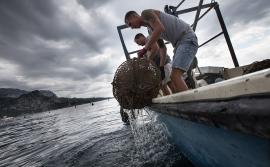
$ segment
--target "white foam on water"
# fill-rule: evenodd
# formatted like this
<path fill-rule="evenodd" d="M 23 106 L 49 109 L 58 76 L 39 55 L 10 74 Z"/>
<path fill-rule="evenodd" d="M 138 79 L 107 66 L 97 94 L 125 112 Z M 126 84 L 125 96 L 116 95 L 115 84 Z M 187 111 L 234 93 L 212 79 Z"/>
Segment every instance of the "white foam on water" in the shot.
<path fill-rule="evenodd" d="M 126 110 L 129 116 L 129 120 L 132 131 L 134 138 L 135 148 L 132 154 L 132 164 L 135 166 L 145 166 L 149 165 L 154 166 L 158 166 L 162 163 L 164 167 L 164 161 L 167 161 L 166 165 L 171 166 L 174 160 L 170 162 L 168 159 L 168 154 L 172 151 L 173 147 L 169 142 L 167 137 L 165 133 L 166 129 L 165 125 L 159 122 L 153 117 L 149 115 L 147 111 L 143 109 L 137 110 Z M 179 154 L 179 158 L 181 158 L 180 156 Z"/>

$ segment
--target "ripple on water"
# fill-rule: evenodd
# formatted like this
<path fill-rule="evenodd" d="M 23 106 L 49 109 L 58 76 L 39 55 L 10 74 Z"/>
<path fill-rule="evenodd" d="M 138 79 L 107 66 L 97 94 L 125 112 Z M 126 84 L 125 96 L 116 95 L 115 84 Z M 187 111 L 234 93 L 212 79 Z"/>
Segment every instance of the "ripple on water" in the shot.
<path fill-rule="evenodd" d="M 147 116 L 146 112 L 140 112 L 137 120 L 130 120 L 131 126 L 124 125 L 121 120 L 118 103 L 114 100 L 106 101 L 96 102 L 94 106 L 88 104 L 77 106 L 76 108 L 72 107 L 52 111 L 26 115 L 18 117 L 5 121 L 0 120 L 0 166 L 23 166 L 27 167 L 32 166 L 56 166 L 60 167 L 73 166 L 94 166 L 96 167 L 111 166 L 172 166 L 182 158 L 179 153 L 175 151 L 174 147 L 169 143 L 165 134 L 163 125 L 156 122 Z"/>

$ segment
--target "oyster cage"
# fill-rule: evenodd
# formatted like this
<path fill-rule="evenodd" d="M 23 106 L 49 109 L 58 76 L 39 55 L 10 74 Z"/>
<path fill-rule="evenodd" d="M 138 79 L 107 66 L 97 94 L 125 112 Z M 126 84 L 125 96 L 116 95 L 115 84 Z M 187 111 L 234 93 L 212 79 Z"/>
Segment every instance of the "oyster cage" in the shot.
<path fill-rule="evenodd" d="M 113 94 L 121 106 L 126 109 L 140 109 L 152 103 L 152 98 L 157 97 L 161 84 L 161 80 L 160 71 L 158 67 L 154 63 L 150 61 L 145 58 L 132 58 L 134 59 L 129 59 L 121 64 L 116 71 L 114 77 L 112 84 L 113 86 Z"/>

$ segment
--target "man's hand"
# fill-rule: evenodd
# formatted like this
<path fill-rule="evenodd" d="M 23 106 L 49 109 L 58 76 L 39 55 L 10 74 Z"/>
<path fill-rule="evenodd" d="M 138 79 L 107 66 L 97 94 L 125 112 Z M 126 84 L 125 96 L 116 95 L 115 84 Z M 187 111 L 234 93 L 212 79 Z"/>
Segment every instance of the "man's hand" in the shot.
<path fill-rule="evenodd" d="M 138 57 L 141 58 L 142 58 L 147 51 L 144 47 L 143 49 L 141 49 L 138 53 Z"/>
<path fill-rule="evenodd" d="M 159 68 L 160 68 L 161 75 L 161 79 L 162 81 L 165 77 L 165 75 L 164 66 L 160 66 Z"/>

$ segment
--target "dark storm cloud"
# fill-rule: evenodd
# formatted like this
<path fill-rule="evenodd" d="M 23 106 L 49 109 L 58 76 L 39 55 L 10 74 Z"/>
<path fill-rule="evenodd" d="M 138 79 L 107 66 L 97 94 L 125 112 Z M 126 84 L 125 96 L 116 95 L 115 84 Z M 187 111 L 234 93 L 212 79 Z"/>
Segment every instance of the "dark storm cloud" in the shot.
<path fill-rule="evenodd" d="M 85 8 L 89 9 L 93 9 L 108 2 L 109 1 L 111 0 L 78 0 L 76 1 L 85 7 Z"/>
<path fill-rule="evenodd" d="M 59 11 L 58 4 L 54 4 L 55 2 L 49 0 L 45 1 L 38 1 L 28 0 L 24 1 L 16 0 L 2 0 L 0 3 L 0 15 L 1 25 L 0 29 L 2 33 L 0 34 L 4 35 L 2 39 L 6 39 L 6 42 L 23 42 L 26 38 L 30 38 L 34 36 L 39 36 L 44 39 L 53 40 L 69 39 L 74 40 L 78 40 L 86 45 L 95 51 L 99 51 L 99 47 L 96 39 L 94 34 L 86 34 L 86 32 L 82 30 L 78 24 L 64 15 Z"/>
<path fill-rule="evenodd" d="M 48 85 L 45 83 L 37 85 L 36 84 L 34 88 L 30 85 L 29 84 L 29 83 L 24 81 L 20 81 L 15 79 L 9 78 L 11 79 L 1 79 L 1 87 L 4 88 L 18 88 L 29 91 L 32 91 L 33 89 L 40 90 L 42 89 L 43 90 L 49 89 Z"/>
<path fill-rule="evenodd" d="M 240 0 L 238 1 L 232 1 L 228 2 L 224 1 L 224 3 L 226 3 L 224 7 L 224 11 L 229 19 L 227 19 L 228 21 L 233 23 L 235 22 L 239 22 L 246 23 L 258 21 L 265 18 L 265 17 L 269 17 L 270 9 L 270 1 L 268 0 L 256 0 L 258 1 L 250 0 L 246 0 L 242 1 Z M 221 8 L 223 8 L 222 5 Z M 223 3 L 222 1 L 221 4 Z"/>
<path fill-rule="evenodd" d="M 18 81 L 16 81 L 13 79 L 1 79 L 1 89 L 2 87 L 6 88 L 10 88 L 8 87 L 13 88 L 20 88 L 26 90 L 28 90 L 28 87 L 24 86 L 26 85 L 26 83 Z"/>
<path fill-rule="evenodd" d="M 31 37 L 30 35 L 36 34 L 45 38 L 49 38 L 54 39 L 60 38 L 60 34 L 64 31 L 59 31 L 59 27 L 54 27 L 53 31 L 51 30 L 52 26 L 56 23 L 54 18 L 56 15 L 56 9 L 51 1 L 26 1 L 14 0 L 10 1 L 6 0 L 2 0 L 0 3 L 0 7 L 1 33 L 2 36 L 1 40 L 5 39 L 4 43 L 5 42 L 23 42 L 24 38 Z"/>
<path fill-rule="evenodd" d="M 107 65 L 103 63 L 102 66 L 88 67 L 73 64 L 70 62 L 71 58 L 76 57 L 82 59 L 86 58 L 86 55 L 94 55 L 98 53 L 102 53 L 102 47 L 104 47 L 104 33 L 91 32 L 87 32 L 80 27 L 78 23 L 66 16 L 60 9 L 56 1 L 48 0 L 44 1 L 26 0 L 1 0 L 0 3 L 0 57 L 18 65 L 21 73 L 28 78 L 43 77 L 62 78 L 70 77 L 71 79 L 78 80 L 88 77 L 95 77 L 104 72 Z M 51 45 L 57 45 L 58 42 L 69 42 L 71 46 L 70 48 L 52 48 L 48 46 L 48 42 L 57 42 Z M 99 15 L 94 16 L 100 21 L 96 22 L 101 25 L 101 29 L 109 29 L 105 21 L 102 21 L 102 19 L 98 19 Z M 72 71 L 64 71 L 60 69 L 69 67 Z M 94 6 L 98 5 L 100 1 L 93 1 Z"/>

